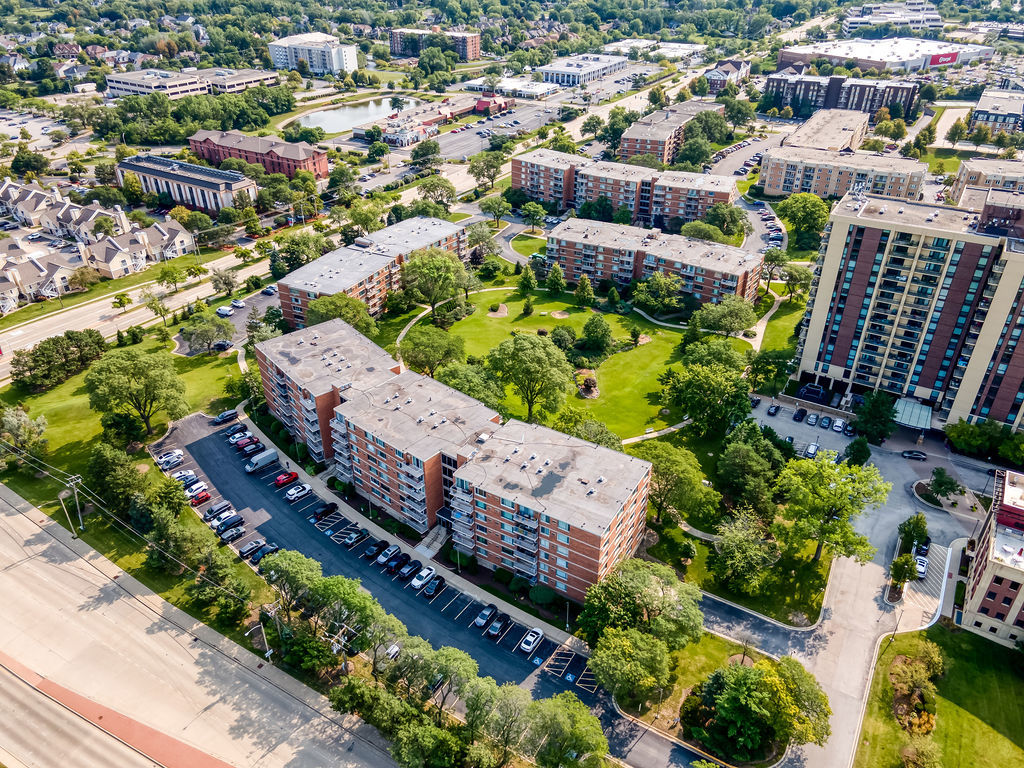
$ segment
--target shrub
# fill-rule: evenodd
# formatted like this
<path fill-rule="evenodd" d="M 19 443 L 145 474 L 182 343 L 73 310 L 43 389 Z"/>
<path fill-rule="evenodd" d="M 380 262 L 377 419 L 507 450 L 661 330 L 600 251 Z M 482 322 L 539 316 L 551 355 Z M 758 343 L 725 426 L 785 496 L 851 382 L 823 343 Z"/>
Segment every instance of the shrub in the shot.
<path fill-rule="evenodd" d="M 500 305 L 495 303 L 492 303 L 489 307 L 489 311 L 491 312 L 495 312 L 499 311 L 500 307 Z"/>
<path fill-rule="evenodd" d="M 551 588 L 541 584 L 537 584 L 530 589 L 529 593 L 529 597 L 532 602 L 539 606 L 545 606 L 549 605 L 555 600 L 556 594 Z"/>
<path fill-rule="evenodd" d="M 539 336 L 543 337 L 548 335 L 548 330 L 544 328 L 540 328 L 537 332 L 538 336 Z"/>
<path fill-rule="evenodd" d="M 529 316 L 533 314 L 534 308 L 533 300 L 532 296 L 528 296 L 525 301 L 523 306 L 522 313 L 525 316 Z"/>
<path fill-rule="evenodd" d="M 494 570 L 493 576 L 495 581 L 508 586 L 514 577 L 512 573 L 506 569 L 499 567 Z"/>
<path fill-rule="evenodd" d="M 527 591 L 530 586 L 529 582 L 525 579 L 519 576 L 515 576 L 508 584 L 510 591 L 517 595 L 519 595 Z"/>
<path fill-rule="evenodd" d="M 589 376 L 584 379 L 583 386 L 584 390 L 590 391 L 594 390 L 597 386 L 597 379 L 591 376 Z"/>

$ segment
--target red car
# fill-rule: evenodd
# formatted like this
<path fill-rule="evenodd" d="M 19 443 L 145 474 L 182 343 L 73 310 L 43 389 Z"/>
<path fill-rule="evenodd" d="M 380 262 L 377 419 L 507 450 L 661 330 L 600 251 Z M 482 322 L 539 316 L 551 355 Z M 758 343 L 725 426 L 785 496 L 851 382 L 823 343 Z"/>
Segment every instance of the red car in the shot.
<path fill-rule="evenodd" d="M 280 488 L 290 484 L 297 480 L 298 476 L 296 472 L 289 472 L 278 475 L 274 482 L 275 487 Z"/>
<path fill-rule="evenodd" d="M 247 446 L 254 444 L 259 441 L 257 437 L 251 437 L 241 440 L 235 444 L 236 449 L 240 451 Z"/>
<path fill-rule="evenodd" d="M 203 491 L 198 494 L 191 500 L 191 504 L 193 507 L 197 507 L 211 499 L 211 494 L 207 491 Z"/>

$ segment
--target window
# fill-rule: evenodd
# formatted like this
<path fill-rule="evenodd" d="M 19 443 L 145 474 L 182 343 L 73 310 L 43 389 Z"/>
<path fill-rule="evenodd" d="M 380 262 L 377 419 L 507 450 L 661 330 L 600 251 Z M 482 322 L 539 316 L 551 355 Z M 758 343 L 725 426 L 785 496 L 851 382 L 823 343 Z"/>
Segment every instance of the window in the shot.
<path fill-rule="evenodd" d="M 560 582 L 556 582 L 555 585 L 556 589 L 557 589 L 564 592 L 568 590 L 566 584 Z"/>
<path fill-rule="evenodd" d="M 476 500 L 475 502 L 475 506 L 480 509 L 486 509 L 486 502 L 480 500 Z"/>
<path fill-rule="evenodd" d="M 542 535 L 546 536 L 550 536 L 550 528 L 549 528 L 545 526 L 540 526 L 540 531 Z"/>
<path fill-rule="evenodd" d="M 565 568 L 567 567 L 567 561 L 561 558 L 556 558 L 556 564 L 558 567 Z"/>
<path fill-rule="evenodd" d="M 569 544 L 569 538 L 567 535 L 559 533 L 556 538 L 560 542 L 565 544 Z"/>
<path fill-rule="evenodd" d="M 557 577 L 563 579 L 567 579 L 568 577 L 567 573 L 564 571 L 556 569 L 555 573 Z"/>
<path fill-rule="evenodd" d="M 989 609 L 987 606 L 984 606 L 980 607 L 979 612 L 983 615 L 989 615 Z"/>
<path fill-rule="evenodd" d="M 487 539 L 482 536 L 477 536 L 476 538 L 478 543 L 486 546 L 488 543 Z"/>
<path fill-rule="evenodd" d="M 570 525 L 566 522 L 562 521 L 558 521 L 557 525 L 559 529 L 566 531 L 570 531 Z"/>
<path fill-rule="evenodd" d="M 568 548 L 563 547 L 559 546 L 555 548 L 558 555 L 568 556 L 569 552 Z"/>
<path fill-rule="evenodd" d="M 548 565 L 544 563 L 540 563 L 539 566 L 539 570 L 544 573 L 548 572 L 549 571 L 549 567 Z"/>
<path fill-rule="evenodd" d="M 1010 606 L 1012 603 L 1012 598 L 1010 597 L 1004 597 L 1002 601 L 1002 605 L 1005 606 Z"/>
<path fill-rule="evenodd" d="M 999 621 L 1003 621 L 1005 618 L 1005 613 L 1003 612 L 997 612 L 995 616 L 995 618 Z"/>
<path fill-rule="evenodd" d="M 996 597 L 996 593 L 993 591 L 989 591 L 986 596 L 987 601 L 988 600 L 994 600 Z"/>
<path fill-rule="evenodd" d="M 983 626 L 981 622 L 979 621 L 975 621 L 974 623 L 974 627 L 976 628 L 980 628 Z"/>
<path fill-rule="evenodd" d="M 481 522 L 485 522 L 487 520 L 486 515 L 478 512 L 476 514 L 476 520 Z"/>
<path fill-rule="evenodd" d="M 504 498 L 500 498 L 500 504 L 505 507 L 513 509 L 514 505 L 512 501 Z"/>
<path fill-rule="evenodd" d="M 477 547 L 476 552 L 478 556 L 485 557 L 488 555 L 487 550 L 481 547 Z"/>

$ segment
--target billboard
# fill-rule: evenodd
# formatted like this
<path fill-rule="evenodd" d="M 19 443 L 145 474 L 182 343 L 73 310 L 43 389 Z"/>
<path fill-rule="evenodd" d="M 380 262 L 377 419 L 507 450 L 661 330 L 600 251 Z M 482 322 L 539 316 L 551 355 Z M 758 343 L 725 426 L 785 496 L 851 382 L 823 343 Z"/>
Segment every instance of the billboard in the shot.
<path fill-rule="evenodd" d="M 929 66 L 933 66 L 951 65 L 956 63 L 958 58 L 958 52 L 951 52 L 932 55 L 929 61 Z"/>

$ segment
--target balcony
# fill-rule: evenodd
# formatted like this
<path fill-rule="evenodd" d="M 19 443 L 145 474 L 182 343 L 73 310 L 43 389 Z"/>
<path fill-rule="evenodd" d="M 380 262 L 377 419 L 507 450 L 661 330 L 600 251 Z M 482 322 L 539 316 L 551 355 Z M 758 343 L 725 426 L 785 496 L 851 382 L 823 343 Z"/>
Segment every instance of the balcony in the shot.
<path fill-rule="evenodd" d="M 522 563 L 517 560 L 514 565 L 514 569 L 515 573 L 522 575 L 532 581 L 535 579 L 537 572 L 536 564 L 530 565 Z"/>
<path fill-rule="evenodd" d="M 401 471 L 416 481 L 422 481 L 424 478 L 424 473 L 423 469 L 412 464 L 404 464 L 400 466 Z"/>
<path fill-rule="evenodd" d="M 517 512 L 512 516 L 515 522 L 535 532 L 536 532 L 538 525 L 538 520 L 535 518 L 525 516 Z"/>
<path fill-rule="evenodd" d="M 336 418 L 332 418 L 329 423 L 331 428 L 334 433 L 342 435 L 347 435 L 347 426 L 345 421 Z"/>

